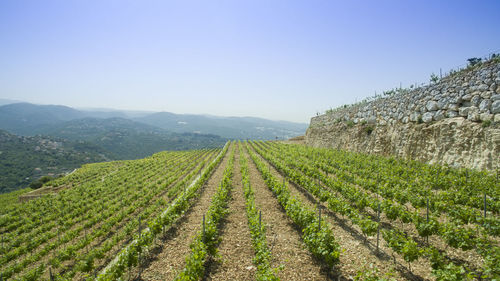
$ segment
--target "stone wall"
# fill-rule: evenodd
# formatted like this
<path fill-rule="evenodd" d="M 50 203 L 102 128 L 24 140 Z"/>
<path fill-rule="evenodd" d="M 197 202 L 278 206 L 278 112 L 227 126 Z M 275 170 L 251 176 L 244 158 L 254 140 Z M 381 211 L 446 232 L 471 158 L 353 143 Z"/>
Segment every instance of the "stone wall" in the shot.
<path fill-rule="evenodd" d="M 371 101 L 336 109 L 326 114 L 312 118 L 306 134 L 306 143 L 310 145 L 389 155 L 435 163 L 480 169 L 494 170 L 499 168 L 500 156 L 500 62 L 490 61 L 472 69 L 468 69 L 442 79 L 437 83 L 410 91 L 402 91 L 397 94 Z"/>

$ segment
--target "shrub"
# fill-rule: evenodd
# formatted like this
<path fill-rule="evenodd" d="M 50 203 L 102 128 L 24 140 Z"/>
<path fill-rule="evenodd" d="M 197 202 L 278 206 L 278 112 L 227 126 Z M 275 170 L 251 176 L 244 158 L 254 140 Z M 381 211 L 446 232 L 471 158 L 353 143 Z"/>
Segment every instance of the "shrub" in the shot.
<path fill-rule="evenodd" d="M 482 127 L 485 128 L 490 126 L 491 124 L 491 120 L 487 120 L 482 122 Z"/>
<path fill-rule="evenodd" d="M 439 80 L 439 78 L 436 74 L 432 73 L 430 77 L 430 81 L 434 83 L 438 82 Z"/>
<path fill-rule="evenodd" d="M 482 59 L 480 58 L 475 57 L 467 59 L 468 62 L 468 66 L 473 67 L 481 63 L 482 61 Z"/>
<path fill-rule="evenodd" d="M 44 176 L 40 178 L 39 179 L 34 181 L 30 183 L 29 187 L 33 189 L 37 189 L 42 187 L 43 185 L 44 184 L 52 180 L 53 178 L 49 176 Z"/>
<path fill-rule="evenodd" d="M 368 126 L 364 127 L 364 131 L 368 134 L 366 135 L 371 135 L 371 133 L 372 133 L 374 129 L 373 126 Z"/>

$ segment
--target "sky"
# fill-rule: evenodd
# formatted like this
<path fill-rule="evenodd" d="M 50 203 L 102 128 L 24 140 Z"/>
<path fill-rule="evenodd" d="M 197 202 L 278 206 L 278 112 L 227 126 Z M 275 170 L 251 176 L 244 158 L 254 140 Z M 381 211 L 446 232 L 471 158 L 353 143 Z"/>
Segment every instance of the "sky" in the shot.
<path fill-rule="evenodd" d="M 306 123 L 319 112 L 357 101 L 395 87 L 428 82 L 431 74 L 466 65 L 467 58 L 487 56 L 493 52 L 500 53 L 500 1 L 469 1 L 385 0 L 369 1 L 303 0 L 196 1 L 108 0 L 32 0 L 1 0 L 0 5 L 0 98 L 20 100 L 42 104 L 58 104 L 81 108 L 106 108 L 231 116 L 251 116 Z"/>

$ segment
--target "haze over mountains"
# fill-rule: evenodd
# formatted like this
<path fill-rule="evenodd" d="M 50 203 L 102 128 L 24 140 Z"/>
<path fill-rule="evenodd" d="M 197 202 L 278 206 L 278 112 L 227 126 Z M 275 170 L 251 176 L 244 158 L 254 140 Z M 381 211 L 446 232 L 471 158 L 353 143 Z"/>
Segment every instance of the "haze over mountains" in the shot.
<path fill-rule="evenodd" d="M 140 115 L 125 111 L 113 110 L 108 111 L 100 110 L 79 110 L 69 107 L 57 105 L 38 105 L 27 103 L 14 103 L 0 106 L 0 128 L 21 135 L 28 135 L 45 134 L 53 131 L 55 125 L 60 125 L 65 122 L 85 118 L 99 118 L 103 119 L 114 118 L 122 118 L 137 122 L 136 127 L 144 126 L 144 130 L 155 130 L 151 126 L 171 132 L 182 133 L 210 134 L 232 139 L 263 139 L 288 138 L 304 134 L 307 128 L 307 124 L 289 122 L 285 121 L 275 121 L 252 117 L 221 117 L 206 115 L 176 114 L 167 112 L 145 113 Z M 149 127 L 143 125 L 151 125 Z"/>
<path fill-rule="evenodd" d="M 27 103 L 9 103 L 9 99 L 0 101 L 0 124 L 1 135 L 0 152 L 0 168 L 2 172 L 0 179 L 0 193 L 27 186 L 30 181 L 45 175 L 67 172 L 85 163 L 102 161 L 144 158 L 154 153 L 165 150 L 181 150 L 220 147 L 229 139 L 263 139 L 288 138 L 304 134 L 308 125 L 281 121 L 274 121 L 249 117 L 220 117 L 204 115 L 184 115 L 165 112 L 152 113 L 94 109 L 78 110 L 70 107 L 57 105 L 38 105 Z"/>

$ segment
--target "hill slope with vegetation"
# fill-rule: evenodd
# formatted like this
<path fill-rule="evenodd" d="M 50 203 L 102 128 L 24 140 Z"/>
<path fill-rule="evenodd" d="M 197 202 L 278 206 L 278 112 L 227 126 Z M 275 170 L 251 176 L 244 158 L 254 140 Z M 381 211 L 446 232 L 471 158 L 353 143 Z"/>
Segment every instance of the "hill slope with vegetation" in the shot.
<path fill-rule="evenodd" d="M 26 187 L 34 180 L 45 175 L 56 175 L 69 172 L 85 163 L 100 162 L 108 159 L 101 148 L 92 144 L 84 142 L 73 142 L 62 139 L 38 136 L 32 137 L 27 137 L 19 136 L 0 130 L 0 169 L 2 172 L 0 179 L 0 193 L 8 192 L 19 188 Z"/>

